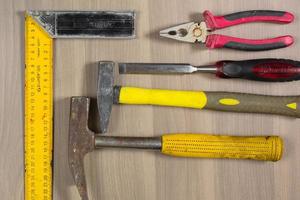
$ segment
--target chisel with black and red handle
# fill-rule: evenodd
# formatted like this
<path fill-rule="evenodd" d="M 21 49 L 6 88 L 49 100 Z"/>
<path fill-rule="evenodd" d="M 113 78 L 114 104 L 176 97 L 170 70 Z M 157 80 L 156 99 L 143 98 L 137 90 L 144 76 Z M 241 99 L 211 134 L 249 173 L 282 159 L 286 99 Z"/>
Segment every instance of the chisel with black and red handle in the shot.
<path fill-rule="evenodd" d="M 214 73 L 217 77 L 224 78 L 238 78 L 258 81 L 273 82 L 295 81 L 300 79 L 300 62 L 292 60 L 284 59 L 255 59 L 251 60 L 231 61 L 219 61 L 212 65 L 200 66 L 193 66 L 189 64 L 160 63 L 119 63 L 119 70 L 120 74 L 179 74 L 202 73 Z"/>

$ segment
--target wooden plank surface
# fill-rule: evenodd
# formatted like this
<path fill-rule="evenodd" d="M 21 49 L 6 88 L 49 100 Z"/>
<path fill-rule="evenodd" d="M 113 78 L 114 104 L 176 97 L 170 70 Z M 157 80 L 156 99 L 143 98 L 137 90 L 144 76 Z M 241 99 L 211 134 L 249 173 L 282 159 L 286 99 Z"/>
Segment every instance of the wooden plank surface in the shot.
<path fill-rule="evenodd" d="M 24 11 L 28 9 L 59 10 L 135 10 L 137 14 L 137 40 L 86 40 L 60 39 L 55 41 L 55 96 L 54 159 L 54 200 L 73 200 L 80 199 L 72 180 L 67 161 L 68 120 L 69 116 L 69 97 L 77 95 L 96 96 L 96 61 L 105 60 L 136 62 L 187 62 L 197 65 L 206 64 L 223 59 L 248 59 L 269 57 L 299 59 L 300 44 L 299 40 L 300 22 L 299 24 L 300 2 L 296 0 L 257 0 L 247 1 L 225 0 L 214 1 L 192 0 L 91 0 L 87 1 L 73 0 L 27 0 L 0 0 L 0 59 L 1 63 L 0 84 L 0 189 L 1 199 L 24 199 L 23 134 L 23 129 L 24 31 Z M 279 135 L 284 138 L 285 148 L 282 160 L 276 163 L 251 161 L 174 158 L 147 151 L 132 151 L 106 150 L 90 153 L 85 160 L 89 192 L 91 199 L 112 200 L 184 200 L 214 200 L 218 199 L 231 200 L 263 200 L 267 199 L 280 200 L 298 200 L 300 196 L 300 159 L 298 153 L 300 149 L 299 120 L 286 117 L 252 114 L 240 114 L 145 106 L 114 106 L 109 128 L 109 135 L 136 136 L 157 136 L 164 133 L 188 132 L 195 133 L 208 133 L 232 135 Z M 228 50 L 208 50 L 200 46 L 158 38 L 158 30 L 183 22 L 200 19 L 200 13 L 208 8 L 217 15 L 252 9 L 288 10 L 296 15 L 295 23 L 287 25 L 261 24 L 257 23 L 239 26 L 221 31 L 225 34 L 253 38 L 273 37 L 286 34 L 292 34 L 297 42 L 292 47 L 272 51 L 251 53 Z M 129 76 L 116 76 L 116 82 L 124 85 L 173 89 L 208 90 L 231 91 L 278 95 L 299 95 L 300 82 L 284 83 L 265 83 L 237 80 L 221 80 L 209 75 L 177 76 Z"/>

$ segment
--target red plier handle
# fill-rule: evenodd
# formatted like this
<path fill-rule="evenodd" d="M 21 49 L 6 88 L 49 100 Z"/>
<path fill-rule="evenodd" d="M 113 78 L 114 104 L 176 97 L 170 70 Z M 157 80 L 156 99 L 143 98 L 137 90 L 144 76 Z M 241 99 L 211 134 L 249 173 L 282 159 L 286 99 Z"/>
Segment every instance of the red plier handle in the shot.
<path fill-rule="evenodd" d="M 239 12 L 223 16 L 215 16 L 209 11 L 205 11 L 203 14 L 206 24 L 207 28 L 212 31 L 213 30 L 220 29 L 244 23 L 255 22 L 261 22 L 284 23 L 289 23 L 293 21 L 294 17 L 292 13 L 282 11 L 260 10 L 253 10 L 251 11 L 247 11 Z M 255 40 L 245 39 L 233 37 L 217 34 L 211 34 L 207 36 L 206 42 L 206 46 L 210 48 L 222 48 L 222 47 L 241 50 L 254 51 L 268 50 L 281 48 L 289 46 L 293 43 L 293 37 L 289 35 L 268 39 Z"/>

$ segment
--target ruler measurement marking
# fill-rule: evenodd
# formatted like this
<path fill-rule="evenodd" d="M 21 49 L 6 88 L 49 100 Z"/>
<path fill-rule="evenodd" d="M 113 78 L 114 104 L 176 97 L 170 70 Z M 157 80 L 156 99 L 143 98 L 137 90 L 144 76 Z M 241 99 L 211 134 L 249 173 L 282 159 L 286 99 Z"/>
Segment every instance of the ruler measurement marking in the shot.
<path fill-rule="evenodd" d="M 30 16 L 26 16 L 26 20 L 25 57 L 25 123 L 25 199 L 32 200 L 36 199 L 51 200 L 52 196 L 52 168 L 51 164 L 52 160 L 52 115 L 53 111 L 52 98 L 52 38 L 45 32 L 39 26 Z"/>

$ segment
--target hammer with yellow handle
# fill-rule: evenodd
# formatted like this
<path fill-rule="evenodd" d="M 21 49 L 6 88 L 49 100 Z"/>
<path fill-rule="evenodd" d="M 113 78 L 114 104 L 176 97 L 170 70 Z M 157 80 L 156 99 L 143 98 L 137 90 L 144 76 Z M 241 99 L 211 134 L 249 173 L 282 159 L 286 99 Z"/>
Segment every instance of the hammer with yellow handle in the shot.
<path fill-rule="evenodd" d="M 113 77 L 114 62 L 106 61 L 104 62 L 99 62 L 98 77 L 98 88 L 97 93 L 98 107 L 100 115 L 104 115 L 111 112 L 112 103 L 117 104 L 140 104 L 181 107 L 201 109 L 206 109 L 222 111 L 253 113 L 275 114 L 296 117 L 300 117 L 300 96 L 273 96 L 228 92 L 215 92 L 193 91 L 182 91 L 170 90 L 152 89 L 129 87 L 114 86 L 113 83 L 114 78 Z M 102 132 L 106 132 L 107 125 L 106 121 L 100 122 Z"/>
<path fill-rule="evenodd" d="M 257 136 L 251 137 L 231 136 L 227 136 L 200 134 L 166 134 L 160 137 L 128 137 L 106 136 L 92 132 L 88 127 L 88 122 L 90 99 L 86 97 L 73 97 L 71 100 L 71 107 L 69 129 L 69 165 L 75 182 L 79 192 L 83 200 L 88 200 L 88 196 L 83 163 L 84 157 L 86 154 L 96 149 L 109 148 L 124 148 L 147 149 L 157 150 L 166 155 L 185 157 L 216 158 L 251 159 L 265 161 L 277 161 L 281 159 L 283 147 L 283 143 L 281 138 L 277 136 Z M 109 113 L 104 114 L 100 116 L 100 121 L 109 122 Z"/>

